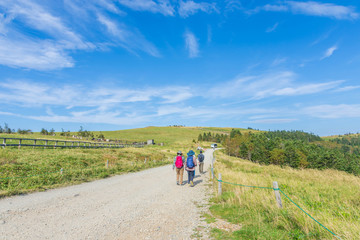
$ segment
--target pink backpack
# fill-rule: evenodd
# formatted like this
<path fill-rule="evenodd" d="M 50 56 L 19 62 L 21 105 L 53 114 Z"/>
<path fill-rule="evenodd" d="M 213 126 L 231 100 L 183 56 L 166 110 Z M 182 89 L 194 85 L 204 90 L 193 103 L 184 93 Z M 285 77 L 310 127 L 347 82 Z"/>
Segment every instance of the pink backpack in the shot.
<path fill-rule="evenodd" d="M 182 156 L 178 156 L 176 157 L 175 166 L 178 168 L 182 168 L 183 166 Z"/>

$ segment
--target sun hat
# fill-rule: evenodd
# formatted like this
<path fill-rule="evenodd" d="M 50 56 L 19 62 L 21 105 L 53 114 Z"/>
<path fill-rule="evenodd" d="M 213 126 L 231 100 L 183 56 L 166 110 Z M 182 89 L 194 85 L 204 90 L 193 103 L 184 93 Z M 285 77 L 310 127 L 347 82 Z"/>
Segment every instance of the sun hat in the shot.
<path fill-rule="evenodd" d="M 178 151 L 177 154 L 182 154 L 182 152 L 180 151 Z"/>
<path fill-rule="evenodd" d="M 193 150 L 190 150 L 187 154 L 188 156 L 192 156 L 196 154 L 195 153 Z"/>

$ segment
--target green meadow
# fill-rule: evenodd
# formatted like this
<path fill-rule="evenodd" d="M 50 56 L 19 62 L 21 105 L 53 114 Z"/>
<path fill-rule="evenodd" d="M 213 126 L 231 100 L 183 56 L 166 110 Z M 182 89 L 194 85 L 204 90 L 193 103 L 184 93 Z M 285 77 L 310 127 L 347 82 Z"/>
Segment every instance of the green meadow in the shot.
<path fill-rule="evenodd" d="M 155 145 L 138 148 L 131 147 L 127 148 L 118 148 L 86 149 L 76 148 L 70 149 L 34 147 L 22 147 L 19 149 L 16 147 L 7 147 L 4 149 L 0 149 L 0 197 L 7 196 L 35 191 L 42 191 L 47 189 L 79 183 L 107 177 L 118 174 L 137 171 L 145 169 L 172 163 L 172 160 L 178 150 L 185 152 L 191 149 L 195 149 L 198 145 L 195 141 L 200 133 L 204 132 L 203 128 L 181 127 L 149 127 L 145 128 L 127 130 L 94 132 L 94 135 L 102 133 L 106 138 L 130 141 L 145 141 L 153 138 L 156 144 L 163 143 L 163 146 Z M 90 141 L 86 139 L 81 140 L 70 137 L 62 136 L 57 132 L 55 136 L 43 135 L 38 133 L 24 135 L 16 134 L 1 134 L 0 137 L 11 138 L 50 139 L 62 141 Z M 13 140 L 7 139 L 7 144 L 17 144 L 19 140 Z M 230 131 L 230 129 L 220 129 L 215 132 L 223 132 Z M 45 144 L 40 139 L 37 144 Z M 69 133 L 73 136 L 77 133 Z M 32 144 L 32 140 L 28 143 Z"/>
<path fill-rule="evenodd" d="M 360 239 L 360 178 L 356 176 L 340 171 L 327 169 L 328 170 L 305 169 L 299 170 L 288 167 L 283 167 L 272 165 L 261 165 L 237 158 L 228 156 L 220 151 L 216 151 L 215 175 L 222 174 L 222 181 L 240 184 L 248 186 L 273 187 L 273 181 L 277 181 L 281 190 L 300 207 L 320 223 L 334 233 L 337 237 L 314 221 L 281 193 L 283 208 L 278 207 L 275 199 L 274 190 L 270 189 L 238 186 L 222 183 L 223 193 L 220 197 L 216 194 L 212 200 L 211 212 L 214 218 L 224 219 L 231 223 L 239 225 L 241 229 L 233 232 L 229 232 L 216 227 L 212 231 L 213 236 L 217 239 L 336 239 Z M 217 192 L 217 182 L 213 181 L 214 193 Z"/>
<path fill-rule="evenodd" d="M 216 158 L 215 169 L 216 176 L 221 172 L 223 181 L 250 186 L 258 186 L 267 188 L 257 188 L 238 186 L 224 183 L 222 196 L 217 196 L 217 182 L 212 182 L 213 191 L 209 190 L 209 194 L 213 194 L 210 204 L 210 212 L 204 214 L 206 221 L 212 224 L 211 236 L 215 239 L 338 239 L 299 209 L 282 194 L 283 209 L 277 207 L 272 182 L 277 181 L 281 190 L 300 207 L 320 223 L 342 239 L 360 239 L 360 178 L 351 174 L 340 171 L 329 169 L 320 170 L 314 169 L 294 169 L 286 166 L 262 165 L 226 155 L 224 150 L 215 151 Z M 24 147 L 20 149 L 16 147 L 8 147 L 0 150 L 0 193 L 1 197 L 70 185 L 107 177 L 164 165 L 171 164 L 173 158 L 178 150 L 186 152 L 199 146 L 209 149 L 211 142 L 197 142 L 199 134 L 211 132 L 213 134 L 228 134 L 232 132 L 230 128 L 188 127 L 149 127 L 136 129 L 115 131 L 101 131 L 105 138 L 132 141 L 145 141 L 153 138 L 156 144 L 163 143 L 163 146 L 155 145 L 142 148 L 96 149 L 80 149 L 40 148 Z M 75 140 L 70 137 L 46 136 L 35 133 L 30 135 L 2 134 L 0 137 L 15 137 L 53 139 L 64 140 Z M 237 227 L 232 230 L 222 228 L 219 221 L 224 221 Z M 247 132 L 247 129 L 238 129 L 242 132 Z M 95 136 L 101 132 L 94 132 Z"/>

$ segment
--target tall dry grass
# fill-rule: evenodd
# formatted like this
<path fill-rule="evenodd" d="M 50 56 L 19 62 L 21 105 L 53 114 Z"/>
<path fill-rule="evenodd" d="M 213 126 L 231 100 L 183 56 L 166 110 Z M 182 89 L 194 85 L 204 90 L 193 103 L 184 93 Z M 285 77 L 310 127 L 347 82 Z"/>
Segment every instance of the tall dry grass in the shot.
<path fill-rule="evenodd" d="M 273 181 L 277 181 L 281 190 L 302 208 L 326 227 L 343 239 L 360 239 L 360 178 L 347 173 L 334 170 L 326 170 L 322 171 L 311 169 L 298 170 L 287 167 L 283 168 L 274 165 L 264 166 L 247 161 L 227 156 L 217 151 L 217 161 L 215 165 L 215 174 L 221 173 L 223 181 L 255 186 L 272 187 Z M 323 228 L 282 195 L 283 209 L 277 207 L 273 190 L 244 187 L 223 184 L 224 195 L 214 198 L 214 204 L 211 208 L 213 213 L 218 216 L 242 225 L 242 230 L 226 236 L 230 238 L 247 239 L 336 239 L 333 235 Z M 225 235 L 214 235 L 224 237 Z"/>

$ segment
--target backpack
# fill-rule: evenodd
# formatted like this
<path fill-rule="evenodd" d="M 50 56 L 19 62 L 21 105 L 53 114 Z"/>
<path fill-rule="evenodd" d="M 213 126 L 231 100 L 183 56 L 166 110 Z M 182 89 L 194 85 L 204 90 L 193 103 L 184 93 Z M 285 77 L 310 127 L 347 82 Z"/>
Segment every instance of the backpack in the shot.
<path fill-rule="evenodd" d="M 176 157 L 175 166 L 180 169 L 181 167 L 182 169 L 183 165 L 182 156 L 178 156 Z"/>
<path fill-rule="evenodd" d="M 187 161 L 187 167 L 189 168 L 193 168 L 194 167 L 193 156 L 188 156 Z"/>
<path fill-rule="evenodd" d="M 204 156 L 201 152 L 198 156 L 198 158 L 199 162 L 203 162 L 204 160 Z"/>

